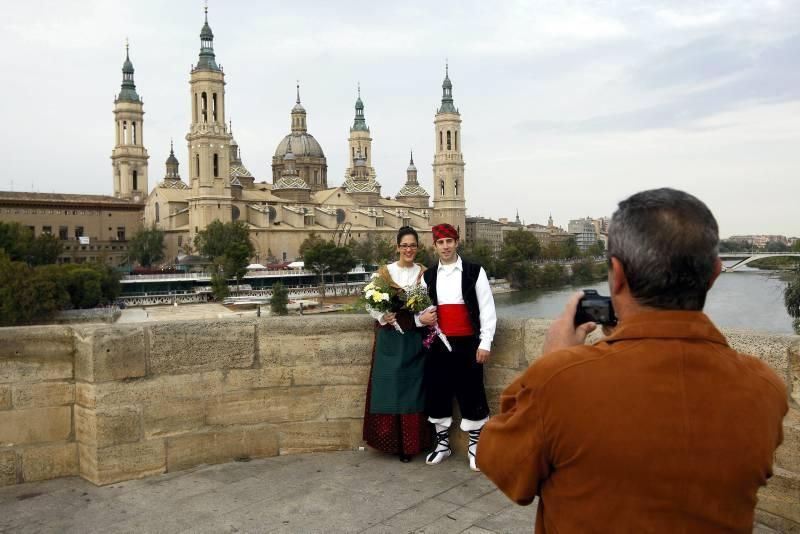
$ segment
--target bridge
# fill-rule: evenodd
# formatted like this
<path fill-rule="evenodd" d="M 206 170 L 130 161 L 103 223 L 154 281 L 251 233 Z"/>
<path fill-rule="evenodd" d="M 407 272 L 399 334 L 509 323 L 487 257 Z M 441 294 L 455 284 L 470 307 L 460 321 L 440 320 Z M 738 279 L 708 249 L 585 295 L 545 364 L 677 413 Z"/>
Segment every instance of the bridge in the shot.
<path fill-rule="evenodd" d="M 765 258 L 774 257 L 791 257 L 800 258 L 800 252 L 725 252 L 719 254 L 720 260 L 740 260 L 732 265 L 723 267 L 723 272 L 733 272 L 754 261 Z"/>

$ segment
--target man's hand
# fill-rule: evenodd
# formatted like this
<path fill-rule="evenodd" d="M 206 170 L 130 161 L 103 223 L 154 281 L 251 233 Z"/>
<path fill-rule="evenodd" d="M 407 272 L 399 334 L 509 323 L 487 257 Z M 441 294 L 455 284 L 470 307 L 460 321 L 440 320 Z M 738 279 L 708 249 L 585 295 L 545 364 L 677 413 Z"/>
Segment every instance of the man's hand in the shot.
<path fill-rule="evenodd" d="M 476 354 L 476 359 L 477 363 L 482 364 L 486 363 L 489 359 L 490 355 L 491 354 L 489 350 L 478 348 Z"/>
<path fill-rule="evenodd" d="M 595 329 L 597 325 L 593 322 L 584 323 L 575 328 L 574 321 L 578 303 L 583 296 L 583 292 L 579 291 L 572 296 L 568 301 L 565 309 L 562 313 L 553 323 L 547 332 L 543 349 L 544 354 L 566 348 L 583 344 L 587 335 Z"/>
<path fill-rule="evenodd" d="M 396 321 L 396 314 L 392 312 L 388 312 L 383 315 L 383 319 L 385 323 L 390 325 L 394 325 Z"/>
<path fill-rule="evenodd" d="M 435 325 L 438 321 L 438 317 L 435 309 L 433 309 L 422 313 L 419 317 L 419 322 L 426 326 L 431 326 Z"/>

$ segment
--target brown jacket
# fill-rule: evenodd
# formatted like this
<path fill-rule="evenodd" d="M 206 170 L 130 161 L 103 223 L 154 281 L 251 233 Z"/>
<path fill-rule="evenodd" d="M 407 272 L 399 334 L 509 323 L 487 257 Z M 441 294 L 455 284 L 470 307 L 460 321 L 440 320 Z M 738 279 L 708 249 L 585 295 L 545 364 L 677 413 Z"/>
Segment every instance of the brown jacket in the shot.
<path fill-rule="evenodd" d="M 756 358 L 736 352 L 702 312 L 656 311 L 639 314 L 622 322 L 613 335 L 593 346 L 579 346 L 542 356 L 505 390 L 501 398 L 501 413 L 486 423 L 479 441 L 477 459 L 480 469 L 511 499 L 524 506 L 540 495 L 536 521 L 536 533 L 630 532 L 699 533 L 736 532 L 751 533 L 757 491 L 772 474 L 773 453 L 782 440 L 782 420 L 788 409 L 785 385 L 768 366 Z"/>

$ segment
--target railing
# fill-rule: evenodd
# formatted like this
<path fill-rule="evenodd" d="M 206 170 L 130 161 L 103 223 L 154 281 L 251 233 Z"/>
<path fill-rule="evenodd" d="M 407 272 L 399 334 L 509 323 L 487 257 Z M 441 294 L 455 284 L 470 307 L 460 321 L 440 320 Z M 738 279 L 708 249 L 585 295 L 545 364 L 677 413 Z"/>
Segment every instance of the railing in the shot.
<path fill-rule="evenodd" d="M 182 273 L 177 273 L 152 274 L 140 275 L 124 275 L 121 280 L 122 283 L 128 282 L 130 283 L 142 281 L 191 280 L 211 280 L 211 273 Z M 289 270 L 260 270 L 248 272 L 243 278 L 285 277 L 318 276 L 313 271 L 287 269 Z M 363 274 L 367 272 L 363 267 L 358 267 L 348 272 L 348 274 Z M 327 276 L 331 275 L 328 272 Z"/>

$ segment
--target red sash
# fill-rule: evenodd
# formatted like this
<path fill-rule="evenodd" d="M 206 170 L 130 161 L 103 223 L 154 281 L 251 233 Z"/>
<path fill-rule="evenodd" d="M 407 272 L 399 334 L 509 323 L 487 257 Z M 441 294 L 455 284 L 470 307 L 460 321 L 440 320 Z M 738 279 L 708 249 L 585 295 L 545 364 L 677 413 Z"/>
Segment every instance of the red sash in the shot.
<path fill-rule="evenodd" d="M 438 321 L 440 328 L 445 335 L 450 336 L 469 336 L 474 334 L 474 333 L 468 310 L 465 304 L 446 304 L 437 306 Z"/>

